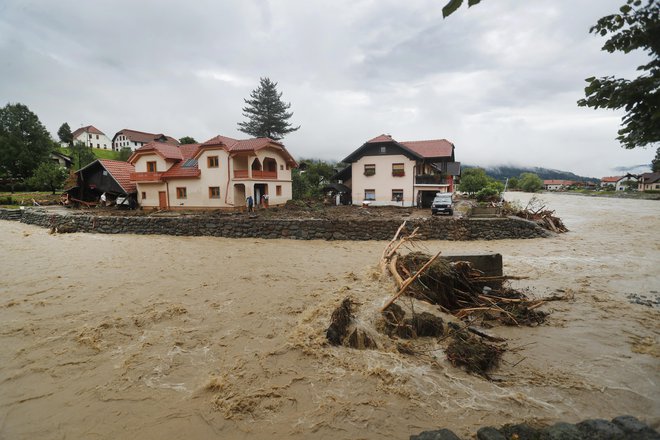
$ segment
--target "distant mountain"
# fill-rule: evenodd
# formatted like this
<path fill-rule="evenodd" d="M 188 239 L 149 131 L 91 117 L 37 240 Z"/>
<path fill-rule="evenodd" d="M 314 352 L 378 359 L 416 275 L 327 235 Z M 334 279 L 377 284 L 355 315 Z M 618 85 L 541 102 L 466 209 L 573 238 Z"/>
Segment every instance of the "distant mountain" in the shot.
<path fill-rule="evenodd" d="M 500 165 L 502 166 L 482 167 L 488 175 L 494 178 L 494 179 L 503 181 L 512 177 L 518 177 L 523 173 L 528 172 L 536 174 L 543 180 L 568 180 L 594 182 L 599 182 L 601 179 L 590 177 L 580 176 L 571 172 L 549 169 L 538 167 L 520 167 L 508 165 Z M 473 168 L 478 167 L 473 165 L 463 165 L 462 168 Z"/>

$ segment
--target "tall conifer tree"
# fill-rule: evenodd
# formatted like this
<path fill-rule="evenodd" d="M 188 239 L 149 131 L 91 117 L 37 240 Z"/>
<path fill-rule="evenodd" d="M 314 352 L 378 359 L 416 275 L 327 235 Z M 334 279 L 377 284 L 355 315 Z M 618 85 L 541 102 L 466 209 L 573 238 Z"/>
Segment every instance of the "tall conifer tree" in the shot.
<path fill-rule="evenodd" d="M 293 127 L 288 121 L 294 113 L 287 111 L 292 105 L 281 100 L 282 93 L 277 91 L 277 83 L 272 81 L 268 78 L 261 78 L 259 87 L 251 92 L 250 99 L 244 99 L 246 105 L 243 109 L 243 114 L 248 120 L 238 123 L 239 130 L 256 137 L 267 137 L 276 140 L 282 139 L 286 134 L 298 130 L 301 126 Z"/>

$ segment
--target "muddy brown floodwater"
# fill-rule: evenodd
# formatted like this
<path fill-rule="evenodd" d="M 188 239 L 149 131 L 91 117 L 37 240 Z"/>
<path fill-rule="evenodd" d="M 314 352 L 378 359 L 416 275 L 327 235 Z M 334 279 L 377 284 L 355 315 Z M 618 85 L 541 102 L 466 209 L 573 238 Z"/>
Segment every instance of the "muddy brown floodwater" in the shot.
<path fill-rule="evenodd" d="M 317 438 L 321 439 L 402 438 L 429 428 L 446 427 L 466 437 L 483 424 L 574 422 L 586 418 L 632 414 L 658 428 L 660 421 L 659 309 L 628 303 L 629 293 L 655 298 L 660 290 L 660 202 L 548 194 L 541 196 L 572 232 L 548 239 L 459 242 L 432 241 L 420 244 L 429 253 L 502 252 L 507 274 L 528 277 L 515 283 L 538 297 L 564 291 L 575 295 L 572 301 L 548 303 L 549 321 L 537 328 L 497 328 L 492 331 L 509 339 L 509 348 L 497 375 L 503 382 L 489 382 L 451 367 L 440 349 L 423 359 L 385 350 L 362 351 L 326 345 L 324 335 L 332 309 L 349 294 L 366 310 L 376 311 L 392 293 L 393 283 L 379 275 L 377 264 L 385 242 L 308 241 L 85 234 L 50 235 L 46 229 L 0 220 L 0 439 L 100 439 Z M 527 194 L 510 194 L 511 198 L 527 198 Z"/>

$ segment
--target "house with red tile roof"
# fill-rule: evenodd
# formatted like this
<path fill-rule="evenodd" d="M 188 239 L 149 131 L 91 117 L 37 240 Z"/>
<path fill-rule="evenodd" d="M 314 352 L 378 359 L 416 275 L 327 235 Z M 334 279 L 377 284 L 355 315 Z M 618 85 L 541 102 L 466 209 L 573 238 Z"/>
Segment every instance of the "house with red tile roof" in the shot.
<path fill-rule="evenodd" d="M 131 173 L 134 173 L 134 166 L 129 163 L 121 161 L 105 159 L 97 159 L 76 172 L 76 185 L 66 190 L 70 197 L 79 201 L 97 203 L 104 192 L 108 201 L 113 201 L 119 196 L 132 196 L 136 191 L 136 184 L 130 180 Z"/>
<path fill-rule="evenodd" d="M 89 147 L 100 149 L 112 149 L 112 143 L 108 137 L 102 131 L 91 125 L 83 127 L 79 128 L 72 133 L 73 143 L 80 142 Z"/>
<path fill-rule="evenodd" d="M 282 143 L 268 138 L 258 138 L 239 140 L 219 135 L 203 143 L 177 146 L 162 142 L 150 142 L 137 149 L 127 161 L 136 167 L 130 178 L 137 185 L 138 201 L 143 207 L 164 209 L 235 208 L 245 207 L 248 195 L 252 197 L 256 205 L 267 204 L 271 206 L 285 204 L 292 196 L 291 169 L 298 165 Z"/>
<path fill-rule="evenodd" d="M 601 178 L 601 182 L 600 183 L 601 188 L 608 187 L 612 187 L 613 189 L 616 185 L 616 183 L 624 176 L 607 176 L 609 177 L 605 177 Z"/>
<path fill-rule="evenodd" d="M 460 174 L 460 163 L 455 161 L 454 144 L 445 139 L 398 142 L 389 135 L 382 134 L 366 142 L 344 159 L 350 166 L 338 173 L 336 177 L 351 189 L 353 204 L 362 204 L 366 202 L 373 205 L 417 206 L 429 207 L 437 192 L 453 192 Z"/>
<path fill-rule="evenodd" d="M 548 180 L 544 180 L 543 183 L 544 189 L 550 191 L 556 191 L 565 189 L 570 186 L 576 184 L 576 181 L 567 180 L 563 180 L 552 179 Z"/>
<path fill-rule="evenodd" d="M 112 140 L 112 149 L 117 152 L 123 148 L 129 148 L 134 151 L 139 148 L 151 142 L 159 142 L 177 146 L 180 144 L 178 140 L 162 133 L 150 133 L 127 129 L 122 129 L 115 134 Z"/>

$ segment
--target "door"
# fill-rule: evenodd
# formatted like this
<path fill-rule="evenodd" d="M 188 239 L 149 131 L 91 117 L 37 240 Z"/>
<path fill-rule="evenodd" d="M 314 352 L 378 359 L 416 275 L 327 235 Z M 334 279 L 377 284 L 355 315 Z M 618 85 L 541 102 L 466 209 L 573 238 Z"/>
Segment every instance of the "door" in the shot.
<path fill-rule="evenodd" d="M 159 208 L 163 209 L 167 208 L 167 201 L 166 192 L 164 191 L 159 191 Z"/>

